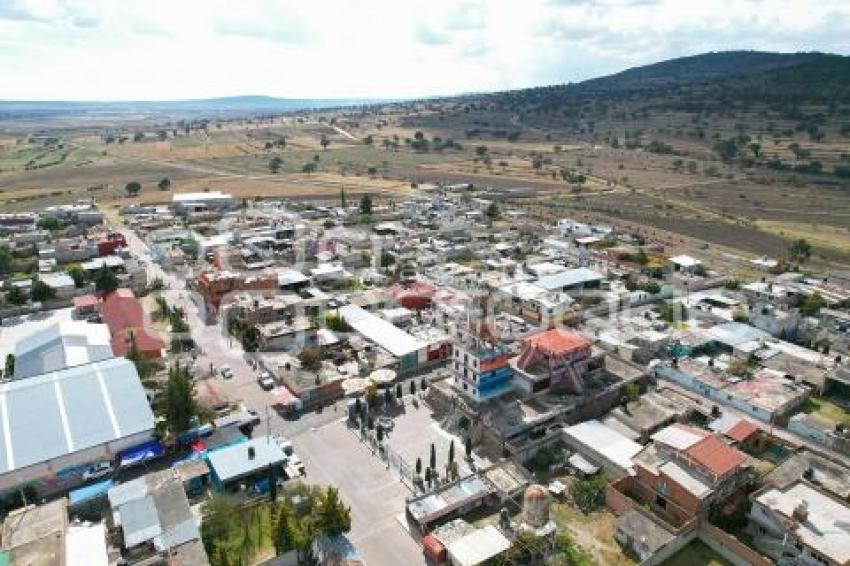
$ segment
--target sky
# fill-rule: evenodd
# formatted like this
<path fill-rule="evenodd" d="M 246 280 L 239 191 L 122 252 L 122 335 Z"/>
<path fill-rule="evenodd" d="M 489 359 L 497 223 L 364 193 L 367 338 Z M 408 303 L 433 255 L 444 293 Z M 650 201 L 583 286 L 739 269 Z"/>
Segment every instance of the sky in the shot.
<path fill-rule="evenodd" d="M 177 100 L 254 94 L 295 98 L 408 98 L 509 89 L 579 81 L 674 57 L 721 50 L 816 51 L 850 54 L 850 0 L 319 0 L 0 0 L 0 100 Z"/>

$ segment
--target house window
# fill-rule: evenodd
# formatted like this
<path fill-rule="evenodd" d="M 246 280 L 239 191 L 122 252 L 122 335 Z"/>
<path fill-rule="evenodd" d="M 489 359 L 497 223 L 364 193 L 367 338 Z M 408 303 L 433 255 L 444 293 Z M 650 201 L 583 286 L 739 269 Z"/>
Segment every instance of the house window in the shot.
<path fill-rule="evenodd" d="M 666 509 L 666 505 L 667 503 L 666 498 L 662 497 L 661 495 L 657 496 L 655 500 L 655 504 L 659 507 L 663 509 Z"/>

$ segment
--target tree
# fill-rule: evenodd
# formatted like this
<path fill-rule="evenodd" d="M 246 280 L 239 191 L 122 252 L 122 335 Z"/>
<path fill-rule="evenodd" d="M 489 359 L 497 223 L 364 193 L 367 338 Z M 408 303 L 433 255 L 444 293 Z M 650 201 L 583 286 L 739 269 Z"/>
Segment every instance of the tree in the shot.
<path fill-rule="evenodd" d="M 37 224 L 38 227 L 43 230 L 53 231 L 57 231 L 62 228 L 62 224 L 57 217 L 51 217 L 40 218 Z"/>
<path fill-rule="evenodd" d="M 574 502 L 579 509 L 587 515 L 605 505 L 605 494 L 608 482 L 604 475 L 598 475 L 592 478 L 580 480 L 573 483 L 570 487 L 570 492 Z"/>
<path fill-rule="evenodd" d="M 805 316 L 814 316 L 825 306 L 825 302 L 822 296 L 819 292 L 814 292 L 813 294 L 806 297 L 801 303 L 799 309 L 801 314 Z"/>
<path fill-rule="evenodd" d="M 66 273 L 73 279 L 76 288 L 81 288 L 85 286 L 86 280 L 86 274 L 84 270 L 78 265 L 74 265 L 67 269 Z"/>
<path fill-rule="evenodd" d="M 373 207 L 372 202 L 371 196 L 367 193 L 362 196 L 360 200 L 359 209 L 360 213 L 364 215 L 371 215 Z"/>
<path fill-rule="evenodd" d="M 376 433 L 376 437 L 378 444 L 382 444 L 384 437 L 384 430 L 383 426 L 379 423 L 377 427 Z"/>
<path fill-rule="evenodd" d="M 56 294 L 56 290 L 37 278 L 34 278 L 31 290 L 31 297 L 34 302 L 43 302 L 55 298 Z"/>
<path fill-rule="evenodd" d="M 12 353 L 8 353 L 5 360 L 5 369 L 4 374 L 6 378 L 10 378 L 14 376 L 15 368 L 15 355 Z"/>
<path fill-rule="evenodd" d="M 448 463 L 451 464 L 454 462 L 454 455 L 455 449 L 454 440 L 451 440 L 450 445 L 448 451 Z"/>
<path fill-rule="evenodd" d="M 125 186 L 125 191 L 128 196 L 136 196 L 140 192 L 142 187 L 140 183 L 135 181 L 131 181 L 133 182 L 128 182 Z"/>
<path fill-rule="evenodd" d="M 422 472 L 422 461 L 418 456 L 415 465 L 415 471 L 417 476 L 419 476 Z"/>
<path fill-rule="evenodd" d="M 372 135 L 368 135 L 364 138 L 363 143 L 366 145 L 371 147 L 374 143 L 374 139 Z"/>
<path fill-rule="evenodd" d="M 167 177 L 164 177 L 157 185 L 160 191 L 167 191 L 170 189 L 171 185 L 171 180 Z"/>
<path fill-rule="evenodd" d="M 143 352 L 139 348 L 134 334 L 131 330 L 128 336 L 129 346 L 128 352 L 126 358 L 132 362 L 133 362 L 139 375 L 140 379 L 145 380 L 153 373 L 154 369 L 152 365 Z"/>
<path fill-rule="evenodd" d="M 629 382 L 625 387 L 624 392 L 624 396 L 628 402 L 633 402 L 638 400 L 640 392 L 640 386 L 635 382 Z"/>
<path fill-rule="evenodd" d="M 488 147 L 484 145 L 479 145 L 481 146 L 477 146 L 475 150 L 477 155 L 480 157 L 484 157 L 488 152 Z"/>
<path fill-rule="evenodd" d="M 490 220 L 494 220 L 498 218 L 500 214 L 499 205 L 495 202 L 491 202 L 488 206 L 485 213 Z"/>
<path fill-rule="evenodd" d="M 403 396 L 403 391 L 401 383 L 396 384 L 396 399 L 401 400 Z"/>
<path fill-rule="evenodd" d="M 426 483 L 430 488 L 430 485 L 432 481 L 432 468 L 430 467 L 425 469 L 424 478 Z"/>
<path fill-rule="evenodd" d="M 318 165 L 314 162 L 307 162 L 302 168 L 302 172 L 303 172 L 309 175 L 309 174 L 314 173 L 317 169 Z"/>
<path fill-rule="evenodd" d="M 342 209 L 346 209 L 347 208 L 347 204 L 346 195 L 344 187 L 340 189 L 340 205 Z"/>
<path fill-rule="evenodd" d="M 6 299 L 9 303 L 13 305 L 18 306 L 25 304 L 28 300 L 28 296 L 26 292 L 20 287 L 16 285 L 13 285 L 6 295 Z"/>
<path fill-rule="evenodd" d="M 325 151 L 330 144 L 330 141 L 328 137 L 324 134 L 322 134 L 320 141 L 321 146 Z"/>
<path fill-rule="evenodd" d="M 430 453 L 429 466 L 432 470 L 436 468 L 436 451 L 435 446 L 432 442 L 430 448 Z"/>
<path fill-rule="evenodd" d="M 350 508 L 343 503 L 340 499 L 338 490 L 333 487 L 328 487 L 324 493 L 316 510 L 315 515 L 316 519 L 315 524 L 318 530 L 325 535 L 332 537 L 347 533 L 351 528 Z"/>
<path fill-rule="evenodd" d="M 118 288 L 119 281 L 117 277 L 108 266 L 104 263 L 96 273 L 94 277 L 95 287 L 98 292 L 103 292 L 105 293 L 113 291 Z"/>
<path fill-rule="evenodd" d="M 279 157 L 274 155 L 269 161 L 268 165 L 270 172 L 275 174 L 279 172 L 282 165 L 284 161 Z"/>
<path fill-rule="evenodd" d="M 393 402 L 393 395 L 392 391 L 389 387 L 384 390 L 384 398 L 385 404 L 386 406 L 390 406 Z"/>
<path fill-rule="evenodd" d="M 176 436 L 190 429 L 194 419 L 197 415 L 197 407 L 194 388 L 188 367 L 176 364 L 169 369 L 168 379 L 162 399 L 161 413 L 165 420 L 167 429 Z"/>
<path fill-rule="evenodd" d="M 260 331 L 256 326 L 252 326 L 243 332 L 241 338 L 241 343 L 242 347 L 245 352 L 255 352 L 259 350 Z"/>
<path fill-rule="evenodd" d="M 789 255 L 792 260 L 802 264 L 811 256 L 812 250 L 811 244 L 805 239 L 801 238 L 793 242 L 789 250 Z"/>
<path fill-rule="evenodd" d="M 320 347 L 309 346 L 302 349 L 297 356 L 303 369 L 310 371 L 316 371 L 321 368 L 322 354 Z"/>
<path fill-rule="evenodd" d="M 8 273 L 14 270 L 15 263 L 15 259 L 13 255 L 6 246 L 0 248 L 0 273 Z"/>
<path fill-rule="evenodd" d="M 467 459 L 471 459 L 472 451 L 472 443 L 471 438 L 467 436 L 465 440 L 465 452 Z"/>
<path fill-rule="evenodd" d="M 411 396 L 415 395 L 416 391 L 416 385 L 414 380 L 411 380 L 409 384 L 409 391 Z"/>

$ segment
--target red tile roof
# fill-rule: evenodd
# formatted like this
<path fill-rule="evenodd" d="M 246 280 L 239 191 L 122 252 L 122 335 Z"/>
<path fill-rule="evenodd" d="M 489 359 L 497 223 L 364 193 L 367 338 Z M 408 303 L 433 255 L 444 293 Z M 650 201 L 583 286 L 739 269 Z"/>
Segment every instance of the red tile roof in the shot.
<path fill-rule="evenodd" d="M 111 347 L 115 356 L 125 356 L 129 353 L 131 344 L 130 336 L 131 332 L 139 350 L 149 358 L 160 358 L 162 349 L 165 347 L 165 342 L 144 328 L 126 328 L 115 333 L 111 341 Z"/>
<path fill-rule="evenodd" d="M 82 308 L 87 307 L 94 306 L 98 304 L 98 299 L 95 295 L 87 294 L 86 295 L 78 296 L 73 298 L 73 304 L 75 308 Z"/>
<path fill-rule="evenodd" d="M 759 429 L 757 425 L 745 419 L 741 419 L 741 420 L 725 432 L 725 435 L 734 440 L 740 442 L 745 440 Z"/>
<path fill-rule="evenodd" d="M 556 328 L 545 331 L 529 337 L 524 340 L 524 344 L 531 347 L 538 348 L 549 354 L 556 355 L 561 355 L 590 346 L 590 342 L 578 333 Z"/>
<path fill-rule="evenodd" d="M 144 327 L 144 312 L 142 306 L 129 289 L 118 289 L 104 297 L 100 307 L 100 311 L 104 322 L 108 325 L 110 330 L 113 335 L 122 330 L 128 328 Z"/>
<path fill-rule="evenodd" d="M 744 455 L 736 449 L 729 446 L 719 438 L 713 435 L 709 435 L 704 438 L 687 449 L 687 453 L 692 459 L 718 476 L 722 476 L 744 463 L 746 459 Z"/>

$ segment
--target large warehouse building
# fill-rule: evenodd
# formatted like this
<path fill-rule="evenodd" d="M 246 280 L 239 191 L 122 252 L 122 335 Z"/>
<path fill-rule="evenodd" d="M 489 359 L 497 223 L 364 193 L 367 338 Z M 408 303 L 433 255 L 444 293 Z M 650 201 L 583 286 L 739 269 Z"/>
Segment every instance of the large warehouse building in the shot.
<path fill-rule="evenodd" d="M 66 489 L 81 482 L 83 472 L 94 462 L 113 460 L 117 453 L 153 439 L 154 418 L 134 364 L 123 358 L 110 358 L 0 384 L 0 493 L 29 485 L 42 495 Z"/>

